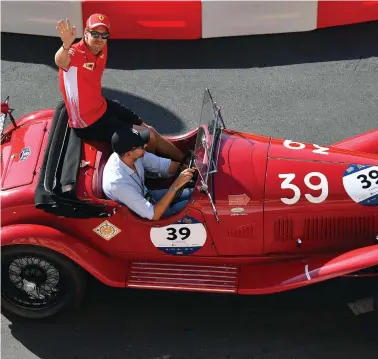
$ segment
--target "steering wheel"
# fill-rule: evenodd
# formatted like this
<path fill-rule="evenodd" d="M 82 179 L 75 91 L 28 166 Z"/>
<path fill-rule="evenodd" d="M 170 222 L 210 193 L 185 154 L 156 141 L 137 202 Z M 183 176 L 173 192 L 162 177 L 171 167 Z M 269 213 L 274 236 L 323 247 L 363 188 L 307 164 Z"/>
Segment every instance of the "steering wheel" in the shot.
<path fill-rule="evenodd" d="M 177 190 L 174 197 L 172 201 L 172 203 L 180 198 L 185 188 L 187 188 L 191 185 L 193 185 L 196 181 L 193 176 L 192 180 L 187 183 L 181 187 Z M 188 168 L 193 168 L 194 166 L 194 151 L 190 151 L 190 159 L 189 163 Z"/>

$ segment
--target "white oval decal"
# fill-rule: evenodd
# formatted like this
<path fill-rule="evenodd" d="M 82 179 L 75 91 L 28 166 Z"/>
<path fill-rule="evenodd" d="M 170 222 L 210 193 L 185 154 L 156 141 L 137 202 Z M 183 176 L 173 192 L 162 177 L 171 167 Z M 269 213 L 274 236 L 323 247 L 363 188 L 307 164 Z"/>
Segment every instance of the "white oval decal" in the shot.
<path fill-rule="evenodd" d="M 378 166 L 363 165 L 351 164 L 346 170 L 343 177 L 343 183 L 344 187 L 350 198 L 361 205 L 368 206 L 378 206 Z"/>
<path fill-rule="evenodd" d="M 181 220 L 173 224 L 166 226 L 157 228 L 151 227 L 150 238 L 155 247 L 168 254 L 177 255 L 187 255 L 192 254 L 202 248 L 206 241 L 207 234 L 204 226 L 197 219 L 190 217 L 186 217 Z"/>
<path fill-rule="evenodd" d="M 244 208 L 239 208 L 241 207 L 237 208 L 233 208 L 232 207 L 231 212 L 236 213 L 240 213 L 244 211 Z"/>

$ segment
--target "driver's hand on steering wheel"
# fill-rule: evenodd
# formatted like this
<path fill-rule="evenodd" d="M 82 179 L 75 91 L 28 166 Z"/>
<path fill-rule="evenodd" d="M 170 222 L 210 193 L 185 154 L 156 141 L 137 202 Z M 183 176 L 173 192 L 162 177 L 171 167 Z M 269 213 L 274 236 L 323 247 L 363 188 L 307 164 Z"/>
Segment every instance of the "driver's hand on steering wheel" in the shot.
<path fill-rule="evenodd" d="M 193 177 L 193 175 L 196 170 L 195 168 L 187 168 L 181 172 L 179 176 L 175 181 L 173 186 L 176 188 L 180 188 L 189 182 L 190 182 Z"/>

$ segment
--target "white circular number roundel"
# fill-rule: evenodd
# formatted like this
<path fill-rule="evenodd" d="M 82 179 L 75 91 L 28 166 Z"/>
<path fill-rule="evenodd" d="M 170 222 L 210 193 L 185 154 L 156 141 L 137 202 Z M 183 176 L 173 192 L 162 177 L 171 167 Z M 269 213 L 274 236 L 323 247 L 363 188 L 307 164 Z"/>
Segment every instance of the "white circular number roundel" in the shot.
<path fill-rule="evenodd" d="M 168 254 L 177 255 L 186 255 L 193 254 L 205 245 L 207 235 L 205 227 L 197 220 L 191 217 L 186 217 L 181 220 L 173 224 L 164 227 L 156 228 L 151 228 L 150 237 L 152 242 L 156 248 Z"/>
<path fill-rule="evenodd" d="M 360 165 L 353 164 L 348 167 L 344 173 L 343 180 L 343 184 L 346 191 L 352 200 L 360 204 L 366 206 L 378 206 L 378 166 Z"/>

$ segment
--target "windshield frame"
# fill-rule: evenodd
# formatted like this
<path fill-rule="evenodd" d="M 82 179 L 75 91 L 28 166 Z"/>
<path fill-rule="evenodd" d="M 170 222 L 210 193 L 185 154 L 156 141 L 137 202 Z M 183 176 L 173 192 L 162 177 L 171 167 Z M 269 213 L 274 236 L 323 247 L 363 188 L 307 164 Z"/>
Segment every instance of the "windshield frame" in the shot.
<path fill-rule="evenodd" d="M 202 181 L 202 187 L 208 189 L 209 176 L 219 171 L 217 166 L 220 150 L 219 144 L 225 127 L 221 116 L 220 109 L 214 101 L 209 89 L 207 87 L 204 93 L 199 124 L 198 129 L 195 147 L 195 156 L 194 161 Z M 209 118 L 209 119 L 204 118 L 207 110 Z M 198 153 L 201 155 L 197 157 Z"/>

